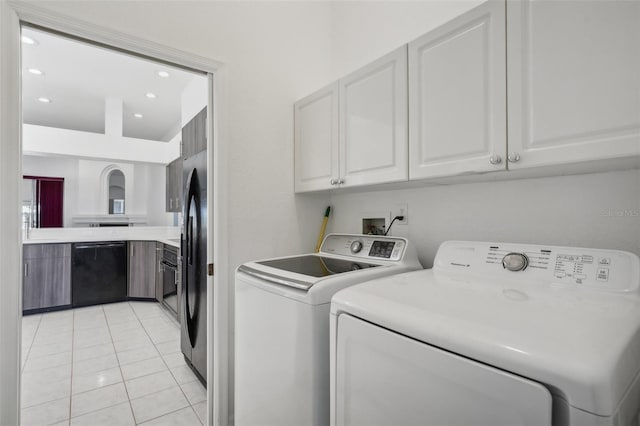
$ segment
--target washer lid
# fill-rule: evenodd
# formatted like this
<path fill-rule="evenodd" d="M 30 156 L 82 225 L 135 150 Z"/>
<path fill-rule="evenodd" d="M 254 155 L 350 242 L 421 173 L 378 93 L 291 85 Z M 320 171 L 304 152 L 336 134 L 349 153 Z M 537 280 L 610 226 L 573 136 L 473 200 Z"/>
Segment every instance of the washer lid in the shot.
<path fill-rule="evenodd" d="M 637 292 L 605 291 L 596 288 L 537 280 L 521 279 L 524 275 L 475 276 L 471 273 L 456 273 L 444 268 L 440 270 L 424 270 L 383 278 L 346 289 L 336 294 L 332 300 L 332 314 L 347 313 L 404 335 L 523 376 L 547 385 L 552 392 L 564 398 L 575 407 L 602 416 L 612 415 L 640 370 L 640 299 Z M 629 253 L 624 254 L 629 258 L 630 277 L 638 281 L 638 257 Z M 470 256 L 470 262 L 462 263 L 464 271 L 473 270 L 474 259 Z M 635 281 L 629 287 L 638 288 Z"/>

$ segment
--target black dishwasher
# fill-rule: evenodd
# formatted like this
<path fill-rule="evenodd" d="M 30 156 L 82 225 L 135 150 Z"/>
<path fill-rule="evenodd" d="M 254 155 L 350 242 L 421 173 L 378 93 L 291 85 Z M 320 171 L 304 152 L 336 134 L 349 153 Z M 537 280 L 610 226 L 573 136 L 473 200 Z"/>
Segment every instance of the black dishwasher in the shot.
<path fill-rule="evenodd" d="M 73 307 L 85 306 L 126 300 L 127 294 L 127 242 L 99 242 L 97 243 L 73 243 L 72 260 L 72 303 Z"/>

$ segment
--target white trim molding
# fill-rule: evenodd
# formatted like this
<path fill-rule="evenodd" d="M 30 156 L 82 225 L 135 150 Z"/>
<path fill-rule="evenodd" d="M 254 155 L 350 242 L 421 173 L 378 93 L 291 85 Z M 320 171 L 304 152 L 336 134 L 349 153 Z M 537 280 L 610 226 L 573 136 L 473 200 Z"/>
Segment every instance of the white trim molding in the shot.
<path fill-rule="evenodd" d="M 21 23 L 59 32 L 119 50 L 162 61 L 209 75 L 209 122 L 208 131 L 209 199 L 215 202 L 209 207 L 208 224 L 208 260 L 215 262 L 216 275 L 207 282 L 213 290 L 208 292 L 209 355 L 208 360 L 208 404 L 207 425 L 229 425 L 232 409 L 230 363 L 232 353 L 228 347 L 230 320 L 229 299 L 230 275 L 227 251 L 228 243 L 226 201 L 228 197 L 225 104 L 225 68 L 222 62 L 196 55 L 50 11 L 35 4 L 12 0 L 0 0 L 0 192 L 2 199 L 0 206 L 0 270 L 2 274 L 0 285 L 0 372 L 0 425 L 18 425 L 20 417 L 21 307 L 21 278 L 22 252 L 20 208 L 21 204 L 21 164 L 22 160 L 21 119 L 20 27 Z"/>
<path fill-rule="evenodd" d="M 183 51 L 148 40 L 107 28 L 92 24 L 51 11 L 35 4 L 12 0 L 8 2 L 22 22 L 42 27 L 93 42 L 103 44 L 118 50 L 122 50 L 134 53 L 155 60 L 165 61 L 177 66 L 188 68 L 194 71 L 203 73 L 214 73 L 222 66 L 222 62 Z"/>
<path fill-rule="evenodd" d="M 0 425 L 19 425 L 20 402 L 21 330 L 22 301 L 21 282 L 22 265 L 21 234 L 21 183 L 22 179 L 21 162 L 21 103 L 20 42 L 19 19 L 14 10 L 4 2 L 0 0 L 0 193 L 2 201 L 0 205 L 0 340 L 0 401 Z"/>

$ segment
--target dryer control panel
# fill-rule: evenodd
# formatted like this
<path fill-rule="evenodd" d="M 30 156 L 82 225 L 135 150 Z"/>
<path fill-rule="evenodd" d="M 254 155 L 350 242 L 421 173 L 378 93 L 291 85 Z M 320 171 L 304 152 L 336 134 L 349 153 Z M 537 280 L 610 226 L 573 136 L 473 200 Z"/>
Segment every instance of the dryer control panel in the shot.
<path fill-rule="evenodd" d="M 640 262 L 637 255 L 626 251 L 592 249 L 571 247 L 531 245 L 523 245 L 507 243 L 494 243 L 451 241 L 441 244 L 434 263 L 434 269 L 469 274 L 488 276 L 507 277 L 514 282 L 529 280 L 589 287 L 615 291 L 637 291 L 640 283 Z"/>
<path fill-rule="evenodd" d="M 407 240 L 403 238 L 374 235 L 328 234 L 321 247 L 320 252 L 372 260 L 401 261 L 404 257 L 407 245 Z"/>

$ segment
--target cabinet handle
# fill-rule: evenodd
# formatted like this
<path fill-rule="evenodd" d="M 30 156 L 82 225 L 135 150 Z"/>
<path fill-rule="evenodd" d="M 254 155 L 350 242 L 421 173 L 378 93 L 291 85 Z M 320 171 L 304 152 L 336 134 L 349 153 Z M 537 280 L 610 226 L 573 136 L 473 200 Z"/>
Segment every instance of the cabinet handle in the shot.
<path fill-rule="evenodd" d="M 335 185 L 338 184 L 338 180 L 336 179 L 331 179 L 330 182 L 331 185 Z"/>
<path fill-rule="evenodd" d="M 25 266 L 24 275 L 26 278 L 29 274 L 29 267 L 28 269 L 29 264 L 27 263 L 25 263 L 24 266 Z"/>
<path fill-rule="evenodd" d="M 344 184 L 345 182 L 345 180 L 343 179 L 338 179 L 337 184 Z"/>
<path fill-rule="evenodd" d="M 178 208 L 179 206 L 179 200 L 178 202 L 179 198 L 177 197 L 176 196 L 175 207 Z"/>
<path fill-rule="evenodd" d="M 508 161 L 514 163 L 519 161 L 520 159 L 520 155 L 516 152 L 512 152 L 512 153 L 508 155 Z"/>
<path fill-rule="evenodd" d="M 173 198 L 170 198 L 170 209 L 174 208 L 173 207 Z"/>
<path fill-rule="evenodd" d="M 492 155 L 489 160 L 492 165 L 496 165 L 501 163 L 502 161 L 501 156 L 499 155 Z"/>

